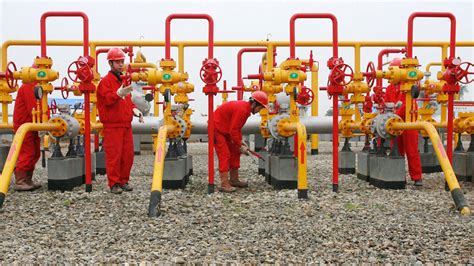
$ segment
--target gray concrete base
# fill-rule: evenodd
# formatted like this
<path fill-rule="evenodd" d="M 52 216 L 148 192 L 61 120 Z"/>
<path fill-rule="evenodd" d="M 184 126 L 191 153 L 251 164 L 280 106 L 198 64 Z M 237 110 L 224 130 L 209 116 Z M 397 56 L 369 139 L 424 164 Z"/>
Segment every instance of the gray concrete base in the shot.
<path fill-rule="evenodd" d="M 274 188 L 281 189 L 293 189 L 297 188 L 297 177 L 298 167 L 296 158 L 292 156 L 270 156 L 270 172 L 271 184 Z"/>
<path fill-rule="evenodd" d="M 168 189 L 184 189 L 187 183 L 187 165 L 186 167 L 187 158 L 166 158 L 164 163 L 163 182 L 163 188 Z"/>
<path fill-rule="evenodd" d="M 3 170 L 4 165 L 8 156 L 9 151 L 10 149 L 10 145 L 0 144 L 0 172 L 4 171 Z"/>
<path fill-rule="evenodd" d="M 106 173 L 105 155 L 105 153 L 104 151 L 100 151 L 95 153 L 96 162 L 95 164 L 96 170 L 96 174 L 105 175 Z"/>
<path fill-rule="evenodd" d="M 134 154 L 136 155 L 140 155 L 141 153 L 141 140 L 140 135 L 133 134 L 133 138 Z"/>
<path fill-rule="evenodd" d="M 371 170 L 370 183 L 376 187 L 386 189 L 405 189 L 406 185 L 406 181 L 405 158 L 395 158 L 397 159 L 386 157 L 377 157 L 377 161 L 379 165 L 378 170 L 375 174 Z"/>
<path fill-rule="evenodd" d="M 95 153 L 91 153 L 91 172 L 92 180 L 95 180 L 96 170 L 96 155 Z M 83 169 L 83 173 L 84 183 L 85 181 L 85 172 L 86 174 L 85 165 L 85 157 L 80 157 L 82 160 Z"/>
<path fill-rule="evenodd" d="M 338 169 L 340 174 L 354 174 L 355 172 L 355 153 L 352 151 L 339 151 Z"/>
<path fill-rule="evenodd" d="M 420 157 L 422 166 L 422 173 L 429 173 L 442 172 L 441 166 L 439 165 L 438 160 L 435 153 L 433 152 L 430 152 L 426 153 L 420 153 Z"/>
<path fill-rule="evenodd" d="M 370 176 L 369 180 L 380 175 L 380 167 L 379 160 L 384 157 L 379 157 L 375 155 L 377 154 L 369 154 L 369 162 Z"/>
<path fill-rule="evenodd" d="M 48 190 L 60 190 L 62 191 L 71 190 L 75 187 L 80 186 L 84 183 L 83 159 L 79 157 L 73 158 L 53 159 L 47 158 L 48 184 Z"/>
<path fill-rule="evenodd" d="M 265 176 L 265 165 L 266 161 L 264 161 L 261 159 L 259 159 L 258 162 L 258 174 L 261 175 Z M 259 150 L 261 151 L 256 152 L 262 156 L 262 157 L 266 158 L 269 157 L 265 155 L 268 153 L 264 150 Z"/>
<path fill-rule="evenodd" d="M 264 155 L 265 160 L 264 163 L 264 173 L 265 179 L 269 185 L 270 183 L 271 185 L 271 159 L 270 161 L 271 156 L 267 153 L 265 154 Z"/>
<path fill-rule="evenodd" d="M 458 180 L 461 181 L 472 181 L 473 168 L 474 160 L 474 153 L 470 152 L 455 152 L 457 151 L 453 152 L 453 169 L 455 173 Z"/>
<path fill-rule="evenodd" d="M 364 181 L 369 181 L 370 177 L 370 166 L 369 162 L 370 154 L 367 152 L 357 152 L 357 175 L 358 179 L 360 179 Z"/>

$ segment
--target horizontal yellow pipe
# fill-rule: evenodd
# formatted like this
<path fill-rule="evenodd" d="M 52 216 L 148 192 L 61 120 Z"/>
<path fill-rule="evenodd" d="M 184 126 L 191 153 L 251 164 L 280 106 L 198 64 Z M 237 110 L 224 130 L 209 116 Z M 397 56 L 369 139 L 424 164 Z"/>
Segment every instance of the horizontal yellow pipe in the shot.
<path fill-rule="evenodd" d="M 0 123 L 0 129 L 13 129 L 13 124 L 5 123 Z"/>
<path fill-rule="evenodd" d="M 156 64 L 150 63 L 130 63 L 130 66 L 134 68 L 155 68 L 155 69 L 157 68 Z"/>
<path fill-rule="evenodd" d="M 23 143 L 25 137 L 27 132 L 34 131 L 51 131 L 59 129 L 62 126 L 58 123 L 25 123 L 19 127 L 15 135 L 14 136 L 8 156 L 4 166 L 0 180 L 0 193 L 3 193 L 3 195 L 6 195 L 11 181 L 11 177 Z"/>
<path fill-rule="evenodd" d="M 430 68 L 433 66 L 442 66 L 442 63 L 440 62 L 432 62 L 427 64 L 425 70 L 426 68 L 426 72 L 430 72 Z"/>
<path fill-rule="evenodd" d="M 401 122 L 392 123 L 395 130 L 425 130 L 428 134 L 433 145 L 436 154 L 440 164 L 445 175 L 445 179 L 448 185 L 451 192 L 454 190 L 460 190 L 460 186 L 457 179 L 450 162 L 448 158 L 442 142 L 435 127 L 431 123 L 427 122 L 415 122 L 407 123 Z M 468 207 L 464 206 L 460 211 L 462 215 L 467 215 L 470 213 L 470 209 Z M 461 197 L 463 197 L 461 192 Z"/>
<path fill-rule="evenodd" d="M 289 41 L 215 41 L 214 44 L 217 47 L 244 47 L 259 46 L 263 47 L 272 46 L 289 46 Z M 363 47 L 387 47 L 391 46 L 406 47 L 406 41 L 341 41 L 337 44 L 341 47 L 354 47 L 358 46 Z M 90 41 L 90 46 L 164 46 L 165 42 L 163 41 Z M 2 71 L 6 70 L 7 58 L 7 49 L 11 46 L 40 46 L 40 40 L 6 40 L 2 46 Z M 47 40 L 47 46 L 83 46 L 83 41 L 75 40 Z M 296 46 L 307 47 L 332 47 L 332 41 L 300 41 L 296 42 Z M 171 46 L 176 47 L 180 46 L 189 47 L 203 47 L 208 46 L 208 41 L 172 41 Z M 444 47 L 449 46 L 448 42 L 425 41 L 423 42 L 414 42 L 413 45 L 419 47 Z M 464 41 L 455 43 L 457 47 L 470 47 L 474 46 L 474 41 Z"/>

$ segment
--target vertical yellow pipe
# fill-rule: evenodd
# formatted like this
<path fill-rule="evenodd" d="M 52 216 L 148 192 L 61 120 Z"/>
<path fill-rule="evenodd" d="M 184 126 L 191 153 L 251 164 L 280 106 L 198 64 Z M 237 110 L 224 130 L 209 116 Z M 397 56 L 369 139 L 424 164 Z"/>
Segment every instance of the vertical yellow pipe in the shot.
<path fill-rule="evenodd" d="M 269 43 L 267 46 L 267 59 L 266 57 L 267 63 L 267 67 L 266 71 L 268 72 L 272 71 L 274 63 L 274 57 L 273 59 L 274 54 L 273 50 L 274 48 L 273 44 Z"/>
<path fill-rule="evenodd" d="M 179 44 L 178 47 L 178 72 L 180 73 L 184 73 L 184 46 L 183 44 Z"/>
<path fill-rule="evenodd" d="M 8 124 L 8 103 L 2 102 L 2 123 Z"/>
<path fill-rule="evenodd" d="M 41 118 L 40 123 L 45 123 L 49 120 L 48 115 L 48 107 L 49 109 L 48 102 L 48 93 L 44 92 L 42 96 L 42 100 L 41 101 L 42 107 Z"/>
<path fill-rule="evenodd" d="M 298 181 L 297 185 L 298 191 L 298 198 L 308 198 L 307 191 L 308 191 L 307 176 L 307 161 L 306 144 L 307 135 L 305 127 L 302 123 L 299 122 L 295 124 L 297 128 L 298 141 L 297 146 L 293 148 L 298 149 L 299 154 L 296 159 L 298 160 Z"/>
<path fill-rule="evenodd" d="M 313 92 L 314 98 L 311 108 L 311 114 L 313 118 L 318 116 L 318 107 L 319 109 L 318 98 L 319 89 L 318 80 L 319 76 L 318 74 L 319 68 L 318 64 L 313 64 L 311 71 L 311 88 Z M 319 135 L 317 134 L 312 134 L 311 137 L 311 154 L 318 154 L 319 139 Z"/>

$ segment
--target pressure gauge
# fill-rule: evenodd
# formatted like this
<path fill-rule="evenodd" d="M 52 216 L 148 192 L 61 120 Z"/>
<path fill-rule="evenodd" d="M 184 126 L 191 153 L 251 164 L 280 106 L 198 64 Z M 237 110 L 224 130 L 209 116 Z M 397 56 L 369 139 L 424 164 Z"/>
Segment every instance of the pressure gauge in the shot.
<path fill-rule="evenodd" d="M 42 99 L 43 91 L 42 87 L 38 85 L 34 87 L 34 93 L 35 97 L 37 100 L 41 100 Z"/>

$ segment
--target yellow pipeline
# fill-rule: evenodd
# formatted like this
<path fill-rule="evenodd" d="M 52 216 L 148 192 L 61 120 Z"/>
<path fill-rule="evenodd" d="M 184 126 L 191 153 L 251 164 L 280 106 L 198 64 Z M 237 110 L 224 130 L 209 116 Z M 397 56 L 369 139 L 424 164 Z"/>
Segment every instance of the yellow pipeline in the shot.
<path fill-rule="evenodd" d="M 318 74 L 319 68 L 318 64 L 313 64 L 311 71 L 311 87 L 314 97 L 311 108 L 311 114 L 313 118 L 318 116 L 318 107 L 319 109 L 318 102 L 319 87 L 318 84 Z M 311 154 L 317 154 L 318 150 L 319 142 L 319 135 L 317 134 L 312 134 L 311 137 Z"/>
<path fill-rule="evenodd" d="M 150 63 L 130 63 L 129 65 L 133 68 L 155 68 L 155 69 L 157 68 L 156 64 Z"/>
<path fill-rule="evenodd" d="M 470 210 L 465 200 L 457 179 L 452 167 L 450 163 L 445 150 L 442 142 L 434 126 L 427 122 L 422 122 L 404 123 L 396 122 L 392 124 L 393 129 L 398 130 L 422 130 L 426 131 L 429 136 L 436 154 L 445 176 L 445 179 L 448 185 L 456 205 L 456 206 L 462 215 L 470 215 Z M 390 124 L 391 120 L 390 120 L 385 124 Z"/>
<path fill-rule="evenodd" d="M 298 162 L 298 180 L 297 187 L 299 193 L 304 193 L 308 190 L 307 177 L 307 161 L 306 144 L 307 135 L 305 127 L 302 123 L 298 122 L 286 123 L 285 130 L 290 131 L 296 131 L 298 136 L 298 144 L 293 148 L 298 149 L 298 154 L 297 158 Z"/>
<path fill-rule="evenodd" d="M 25 137 L 27 132 L 34 131 L 51 131 L 60 129 L 61 125 L 57 123 L 25 123 L 19 127 L 17 131 L 14 136 L 8 156 L 4 166 L 0 180 L 0 194 L 6 195 L 8 188 L 10 184 L 12 174 L 17 160 Z M 0 208 L 1 206 L 3 202 L 0 202 Z"/>
<path fill-rule="evenodd" d="M 157 141 L 157 147 L 155 151 L 155 156 L 154 171 L 152 183 L 151 191 L 157 191 L 162 192 L 162 184 L 164 168 L 164 164 L 166 152 L 165 148 L 166 142 L 166 138 L 169 126 L 164 126 L 160 127 L 158 134 Z"/>
<path fill-rule="evenodd" d="M 275 46 L 289 46 L 289 41 L 215 41 L 214 44 L 217 47 L 241 47 L 258 46 L 262 47 Z M 362 47 L 387 47 L 391 46 L 396 47 L 406 47 L 406 41 L 341 41 L 337 44 L 341 47 L 354 47 L 359 44 Z M 103 46 L 164 46 L 165 42 L 163 41 L 89 41 L 90 47 Z M 5 71 L 7 62 L 7 49 L 11 46 L 40 46 L 40 40 L 9 40 L 4 42 L 1 48 L 2 50 L 2 71 Z M 75 40 L 49 40 L 46 42 L 48 46 L 83 46 L 83 41 Z M 332 47 L 333 43 L 330 41 L 319 42 L 313 41 L 297 41 L 295 46 L 304 47 Z M 188 47 L 201 47 L 208 46 L 208 41 L 172 41 L 170 45 L 175 47 L 181 45 Z M 450 43 L 446 42 L 425 41 L 423 42 L 414 42 L 414 47 L 448 47 Z M 463 41 L 455 43 L 457 47 L 470 47 L 474 46 L 474 41 Z M 91 56 L 95 56 L 95 54 L 91 54 Z"/>

